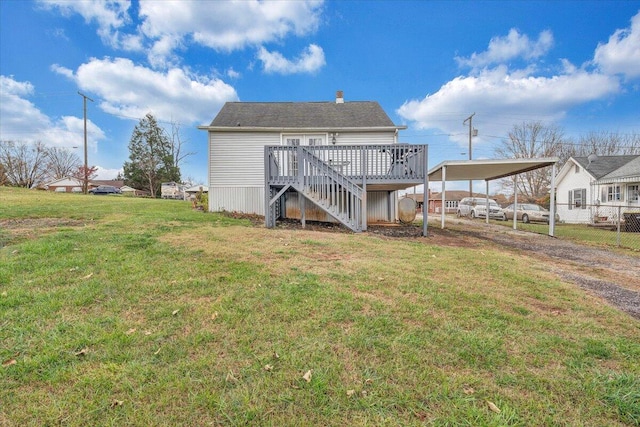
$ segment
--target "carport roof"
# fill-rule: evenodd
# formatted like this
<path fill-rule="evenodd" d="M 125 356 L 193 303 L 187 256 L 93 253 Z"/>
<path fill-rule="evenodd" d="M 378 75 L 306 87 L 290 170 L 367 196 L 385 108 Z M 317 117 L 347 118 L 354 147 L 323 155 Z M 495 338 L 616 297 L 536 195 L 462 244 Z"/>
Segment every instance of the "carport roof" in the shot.
<path fill-rule="evenodd" d="M 442 181 L 443 174 L 443 170 L 446 166 L 446 181 L 473 180 L 484 180 L 488 181 L 502 178 L 518 174 L 553 165 L 560 160 L 556 157 L 551 158 L 511 159 L 477 160 L 445 161 L 432 168 L 429 172 L 429 181 Z"/>

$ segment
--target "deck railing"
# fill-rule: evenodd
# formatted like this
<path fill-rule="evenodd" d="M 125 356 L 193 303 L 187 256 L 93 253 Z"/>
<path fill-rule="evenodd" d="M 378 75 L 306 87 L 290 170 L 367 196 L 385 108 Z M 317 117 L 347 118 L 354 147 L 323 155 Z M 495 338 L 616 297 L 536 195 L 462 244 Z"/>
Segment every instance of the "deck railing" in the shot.
<path fill-rule="evenodd" d="M 427 172 L 425 164 L 426 145 L 393 144 L 389 145 L 358 145 L 314 146 L 266 146 L 266 167 L 270 182 L 274 185 L 291 183 L 297 179 L 299 168 L 300 149 L 306 150 L 341 174 L 357 181 L 365 180 L 370 183 L 382 182 L 415 181 L 421 182 Z"/>

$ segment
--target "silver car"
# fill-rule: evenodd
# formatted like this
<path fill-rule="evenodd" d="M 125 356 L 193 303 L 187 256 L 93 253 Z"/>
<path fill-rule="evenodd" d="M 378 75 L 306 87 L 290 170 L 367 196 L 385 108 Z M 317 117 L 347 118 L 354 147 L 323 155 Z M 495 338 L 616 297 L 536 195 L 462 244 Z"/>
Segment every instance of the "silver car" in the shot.
<path fill-rule="evenodd" d="M 517 219 L 523 223 L 536 222 L 542 222 L 549 223 L 550 213 L 548 210 L 541 206 L 534 204 L 525 203 L 517 205 Z M 504 220 L 512 220 L 514 216 L 514 205 L 512 204 L 503 209 L 504 216 Z M 559 222 L 560 218 L 556 212 L 555 221 Z"/>
<path fill-rule="evenodd" d="M 486 217 L 487 199 L 482 197 L 465 197 L 459 203 L 456 213 L 458 217 L 467 216 L 473 218 Z M 500 207 L 494 199 L 488 199 L 489 207 L 489 218 L 499 219 L 503 219 L 503 213 Z"/>

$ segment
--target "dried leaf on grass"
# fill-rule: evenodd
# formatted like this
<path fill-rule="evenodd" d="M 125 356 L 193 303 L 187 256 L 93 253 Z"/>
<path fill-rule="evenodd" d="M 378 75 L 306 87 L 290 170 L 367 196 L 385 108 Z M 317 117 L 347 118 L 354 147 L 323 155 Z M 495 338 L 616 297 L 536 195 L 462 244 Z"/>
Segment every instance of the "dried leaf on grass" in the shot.
<path fill-rule="evenodd" d="M 238 378 L 236 378 L 233 372 L 234 371 L 229 371 L 227 375 L 226 376 L 226 381 L 231 383 L 235 383 L 238 382 Z"/>
<path fill-rule="evenodd" d="M 129 329 L 126 333 L 126 335 L 130 335 L 136 332 L 136 328 L 133 328 Z"/>
<path fill-rule="evenodd" d="M 306 382 L 310 382 L 312 378 L 312 370 L 308 370 L 303 376 L 303 378 Z"/>
<path fill-rule="evenodd" d="M 173 316 L 177 315 L 180 311 L 180 309 L 177 309 L 173 311 L 172 314 Z"/>
<path fill-rule="evenodd" d="M 89 349 L 88 348 L 84 348 L 79 351 L 74 353 L 74 355 L 79 357 L 80 356 L 85 356 L 89 351 Z"/>
<path fill-rule="evenodd" d="M 464 393 L 468 395 L 475 393 L 475 390 L 471 387 L 464 387 L 463 390 Z"/>
<path fill-rule="evenodd" d="M 267 371 L 272 371 L 273 369 L 273 365 L 268 364 L 264 366 L 264 370 Z"/>
<path fill-rule="evenodd" d="M 112 408 L 119 406 L 122 406 L 124 403 L 124 401 L 118 400 L 113 400 L 111 404 L 110 405 L 111 409 Z"/>
<path fill-rule="evenodd" d="M 13 358 L 11 359 L 10 359 L 3 361 L 2 366 L 5 367 L 6 367 L 17 364 L 17 360 Z"/>
<path fill-rule="evenodd" d="M 489 401 L 487 401 L 487 404 L 490 410 L 496 413 L 500 413 L 501 411 L 493 402 Z"/>
<path fill-rule="evenodd" d="M 355 393 L 356 391 L 352 389 L 351 390 L 347 390 L 346 394 L 347 394 L 348 397 L 352 397 Z"/>
<path fill-rule="evenodd" d="M 91 278 L 93 275 L 93 273 L 89 273 L 89 274 L 81 278 L 84 280 Z"/>

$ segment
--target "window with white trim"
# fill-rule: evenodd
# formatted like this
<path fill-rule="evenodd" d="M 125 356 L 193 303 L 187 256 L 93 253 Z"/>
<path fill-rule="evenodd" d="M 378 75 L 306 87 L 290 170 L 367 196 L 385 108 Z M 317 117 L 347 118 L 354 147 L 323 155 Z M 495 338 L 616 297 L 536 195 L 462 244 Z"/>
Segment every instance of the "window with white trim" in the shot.
<path fill-rule="evenodd" d="M 569 210 L 576 209 L 586 209 L 586 189 L 575 189 L 573 190 L 569 190 L 568 197 L 569 200 L 568 207 Z"/>
<path fill-rule="evenodd" d="M 620 201 L 621 199 L 620 185 L 612 185 L 607 187 L 607 201 Z"/>
<path fill-rule="evenodd" d="M 636 203 L 636 204 L 640 202 L 640 185 L 631 185 L 627 186 L 627 201 L 630 203 Z"/>

